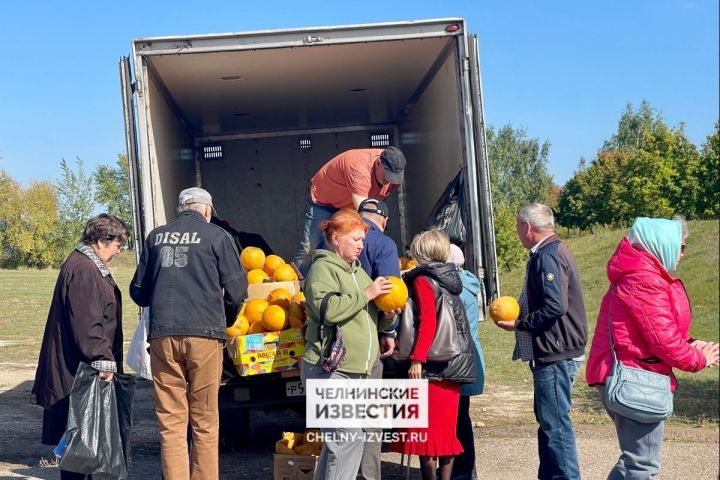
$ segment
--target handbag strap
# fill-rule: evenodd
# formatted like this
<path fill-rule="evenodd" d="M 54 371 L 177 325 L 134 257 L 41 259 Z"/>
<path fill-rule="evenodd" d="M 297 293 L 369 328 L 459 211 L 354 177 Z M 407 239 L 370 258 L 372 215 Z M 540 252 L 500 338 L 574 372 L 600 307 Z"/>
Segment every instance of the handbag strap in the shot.
<path fill-rule="evenodd" d="M 323 328 L 327 326 L 325 321 L 328 304 L 331 297 L 340 294 L 337 292 L 329 292 L 322 299 L 319 312 L 319 316 L 320 324 L 318 328 L 318 340 L 322 342 L 322 332 Z"/>
<path fill-rule="evenodd" d="M 620 363 L 617 359 L 616 353 L 614 347 L 613 332 L 612 323 L 609 313 L 608 316 L 609 334 L 610 348 L 614 364 Z"/>

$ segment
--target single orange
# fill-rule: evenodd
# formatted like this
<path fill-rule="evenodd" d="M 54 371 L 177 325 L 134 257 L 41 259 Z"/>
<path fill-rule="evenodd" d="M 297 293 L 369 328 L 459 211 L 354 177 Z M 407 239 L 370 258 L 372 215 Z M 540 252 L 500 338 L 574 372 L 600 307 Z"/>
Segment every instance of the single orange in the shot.
<path fill-rule="evenodd" d="M 231 327 L 227 328 L 227 333 L 228 337 L 234 337 L 244 335 L 246 334 L 249 328 L 249 322 L 247 318 L 243 314 L 239 314 L 236 319 L 235 323 Z"/>
<path fill-rule="evenodd" d="M 242 250 L 240 257 L 241 262 L 246 269 L 247 270 L 262 269 L 265 261 L 265 255 L 262 249 L 255 247 L 247 247 Z"/>
<path fill-rule="evenodd" d="M 266 298 L 270 305 L 278 305 L 286 309 L 290 308 L 291 299 L 291 295 L 289 291 L 283 288 L 278 288 L 271 291 Z"/>
<path fill-rule="evenodd" d="M 265 331 L 263 327 L 262 322 L 256 322 L 251 324 L 247 333 L 248 334 L 253 334 L 262 333 Z"/>
<path fill-rule="evenodd" d="M 264 262 L 263 269 L 268 275 L 272 276 L 274 272 L 277 268 L 286 263 L 281 257 L 277 255 L 271 254 L 266 257 Z"/>
<path fill-rule="evenodd" d="M 402 269 L 403 270 L 409 270 L 414 268 L 417 266 L 415 260 L 411 258 L 407 258 L 403 264 Z"/>
<path fill-rule="evenodd" d="M 304 293 L 301 291 L 292 296 L 291 298 L 291 302 L 293 302 L 301 304 L 306 301 Z"/>
<path fill-rule="evenodd" d="M 388 292 L 379 296 L 373 300 L 379 309 L 385 312 L 390 312 L 400 308 L 403 308 L 408 298 L 408 290 L 406 285 L 400 278 L 393 276 L 388 276 L 387 279 L 391 280 L 392 284 L 392 289 Z"/>
<path fill-rule="evenodd" d="M 288 311 L 288 315 L 290 319 L 296 319 L 300 321 L 300 322 L 304 322 L 306 315 L 305 311 L 299 303 L 291 302 Z"/>
<path fill-rule="evenodd" d="M 274 281 L 292 281 L 297 280 L 297 276 L 293 268 L 288 264 L 283 264 L 276 268 L 274 272 L 272 277 Z"/>
<path fill-rule="evenodd" d="M 491 304 L 489 308 L 489 313 L 491 317 L 495 322 L 502 321 L 513 321 L 517 319 L 520 313 L 520 307 L 516 299 L 510 296 L 502 296 L 495 299 Z"/>
<path fill-rule="evenodd" d="M 304 322 L 294 317 L 290 317 L 289 320 L 289 324 L 288 328 L 291 329 L 302 329 L 304 325 Z"/>
<path fill-rule="evenodd" d="M 262 283 L 266 280 L 269 280 L 269 276 L 263 270 L 258 268 L 259 269 L 253 269 L 248 272 L 247 277 L 248 284 L 258 284 Z"/>
<path fill-rule="evenodd" d="M 247 302 L 244 315 L 246 316 L 250 324 L 258 323 L 262 318 L 263 312 L 268 308 L 269 304 L 265 299 L 254 299 Z"/>
<path fill-rule="evenodd" d="M 264 329 L 268 331 L 279 331 L 284 329 L 288 323 L 286 310 L 280 306 L 276 305 L 271 305 L 263 312 L 261 321 Z"/>

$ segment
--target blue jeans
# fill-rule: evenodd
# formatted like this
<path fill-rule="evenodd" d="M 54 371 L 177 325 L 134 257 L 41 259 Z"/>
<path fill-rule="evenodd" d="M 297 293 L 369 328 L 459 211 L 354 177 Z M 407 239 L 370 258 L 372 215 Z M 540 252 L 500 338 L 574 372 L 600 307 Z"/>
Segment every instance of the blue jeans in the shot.
<path fill-rule="evenodd" d="M 311 255 L 312 250 L 318 247 L 323 241 L 323 233 L 320 228 L 320 223 L 324 220 L 328 219 L 339 210 L 333 207 L 319 205 L 315 204 L 308 198 L 306 206 L 303 233 L 298 245 L 298 250 L 293 260 L 293 262 L 304 277 L 307 274 L 312 260 Z"/>
<path fill-rule="evenodd" d="M 531 366 L 534 382 L 534 409 L 536 418 L 539 424 L 538 433 L 538 447 L 540 464 L 538 472 L 538 480 L 579 480 L 580 476 L 575 439 L 572 422 L 569 415 L 572 403 L 571 396 L 574 379 L 580 366 L 580 362 L 575 360 L 563 360 L 548 364 L 536 364 Z"/>

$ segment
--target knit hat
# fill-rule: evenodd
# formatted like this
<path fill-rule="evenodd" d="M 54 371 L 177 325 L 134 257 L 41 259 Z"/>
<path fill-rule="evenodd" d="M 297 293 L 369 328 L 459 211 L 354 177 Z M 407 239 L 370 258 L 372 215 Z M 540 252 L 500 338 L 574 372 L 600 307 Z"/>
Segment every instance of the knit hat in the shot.
<path fill-rule="evenodd" d="M 450 244 L 450 253 L 447 259 L 447 263 L 452 263 L 461 268 L 465 262 L 464 254 L 461 248 L 454 244 Z"/>

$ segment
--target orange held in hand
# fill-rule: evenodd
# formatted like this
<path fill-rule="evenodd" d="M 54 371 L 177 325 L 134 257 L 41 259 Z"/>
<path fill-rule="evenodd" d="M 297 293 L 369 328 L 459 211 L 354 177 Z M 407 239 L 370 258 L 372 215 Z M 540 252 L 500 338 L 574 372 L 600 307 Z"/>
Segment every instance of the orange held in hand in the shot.
<path fill-rule="evenodd" d="M 494 300 L 491 304 L 489 310 L 490 317 L 496 322 L 501 321 L 513 321 L 517 319 L 520 313 L 520 307 L 516 299 L 510 296 L 501 296 Z"/>
<path fill-rule="evenodd" d="M 263 268 L 265 261 L 265 255 L 262 249 L 255 247 L 247 247 L 242 250 L 240 255 L 240 259 L 242 264 L 246 270 L 261 269 Z"/>
<path fill-rule="evenodd" d="M 384 312 L 391 312 L 404 307 L 408 297 L 408 290 L 406 285 L 400 278 L 393 276 L 384 277 L 391 281 L 393 285 L 390 291 L 375 298 L 374 301 L 379 309 Z"/>

